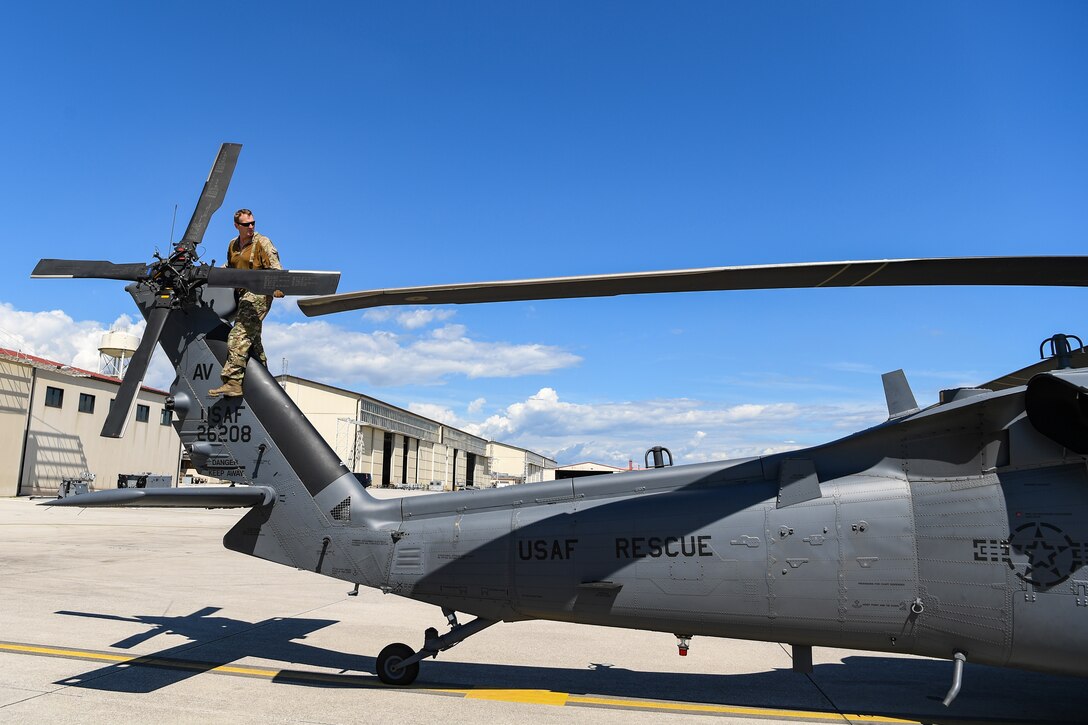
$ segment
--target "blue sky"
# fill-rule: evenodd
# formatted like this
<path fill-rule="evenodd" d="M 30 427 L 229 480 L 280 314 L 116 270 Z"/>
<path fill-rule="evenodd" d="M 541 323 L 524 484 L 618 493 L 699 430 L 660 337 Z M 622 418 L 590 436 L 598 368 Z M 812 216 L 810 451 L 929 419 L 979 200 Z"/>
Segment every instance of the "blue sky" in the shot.
<path fill-rule="evenodd" d="M 204 258 L 223 259 L 232 208 L 249 206 L 291 269 L 341 269 L 341 290 L 447 282 L 779 262 L 964 255 L 1083 254 L 1088 222 L 1088 5 L 1079 2 L 417 3 L 374 4 L 50 3 L 5 8 L 0 28 L 0 61 L 6 69 L 0 125 L 0 231 L 6 270 L 0 290 L 0 345 L 92 365 L 95 337 L 133 313 L 119 283 L 34 281 L 28 275 L 39 256 L 142 261 L 167 244 L 174 204 L 183 230 L 220 141 L 245 144 L 225 205 L 205 235 Z M 668 445 L 682 462 L 751 454 L 820 442 L 882 419 L 881 372 L 903 367 L 924 404 L 942 388 L 984 381 L 1034 361 L 1040 340 L 1058 331 L 1085 335 L 1082 290 L 933 288 L 706 293 L 343 314 L 315 321 L 280 303 L 267 323 L 266 346 L 292 373 L 339 384 L 559 458 L 622 463 L 654 444 Z M 158 363 L 149 382 L 167 386 L 171 374 Z"/>

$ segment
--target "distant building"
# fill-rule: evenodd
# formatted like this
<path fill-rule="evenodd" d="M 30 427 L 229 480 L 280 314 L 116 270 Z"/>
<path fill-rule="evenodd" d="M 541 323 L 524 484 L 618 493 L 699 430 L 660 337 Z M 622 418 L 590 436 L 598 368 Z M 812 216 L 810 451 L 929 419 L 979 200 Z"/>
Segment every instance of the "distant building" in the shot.
<path fill-rule="evenodd" d="M 439 487 L 446 491 L 467 486 L 490 487 L 492 483 L 485 439 L 359 393 L 291 375 L 280 375 L 277 380 L 299 408 L 353 472 L 371 474 L 373 485 Z"/>
<path fill-rule="evenodd" d="M 55 495 L 63 479 L 74 479 L 94 474 L 92 489 L 116 488 L 119 474 L 169 475 L 173 484 L 177 484 L 181 452 L 181 441 L 171 424 L 171 413 L 165 409 L 166 392 L 142 386 L 123 439 L 102 438 L 99 434 L 121 382 L 117 378 L 75 368 L 51 360 L 0 348 L 0 496 L 31 495 Z"/>
<path fill-rule="evenodd" d="M 100 431 L 120 385 L 119 378 L 68 366 L 51 360 L 0 348 L 0 496 L 56 494 L 63 480 L 94 476 L 90 489 L 114 488 L 121 474 L 167 475 L 176 486 L 183 461 L 183 449 L 165 404 L 168 392 L 142 386 L 123 439 L 101 438 Z M 276 379 L 322 436 L 354 472 L 370 474 L 373 485 L 452 489 L 551 480 L 557 462 L 528 450 L 493 442 L 356 392 L 284 374 Z M 499 461 L 503 474 L 493 478 L 493 461 Z"/>
<path fill-rule="evenodd" d="M 503 486 L 554 480 L 557 463 L 553 460 L 526 449 L 490 440 L 487 444 L 487 452 L 490 462 L 492 479 L 495 486 Z"/>
<path fill-rule="evenodd" d="M 575 478 L 594 475 L 620 473 L 630 469 L 619 468 L 609 465 L 590 462 L 583 462 L 581 463 L 571 464 L 556 468 L 555 473 L 555 479 L 570 478 Z"/>

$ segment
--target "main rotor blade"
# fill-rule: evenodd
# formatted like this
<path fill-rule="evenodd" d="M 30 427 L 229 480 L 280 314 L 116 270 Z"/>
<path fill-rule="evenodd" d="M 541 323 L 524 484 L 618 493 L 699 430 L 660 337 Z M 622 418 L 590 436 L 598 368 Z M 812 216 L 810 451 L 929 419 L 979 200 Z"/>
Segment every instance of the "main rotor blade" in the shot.
<path fill-rule="evenodd" d="M 144 263 L 117 264 L 105 261 L 50 259 L 41 259 L 32 272 L 32 278 L 96 278 L 134 281 L 147 278 L 148 274 L 148 265 Z"/>
<path fill-rule="evenodd" d="M 142 381 L 170 310 L 164 307 L 156 307 L 151 310 L 142 339 L 128 367 L 117 395 L 109 412 L 101 433 L 102 437 L 119 438 L 123 436 L 134 403 Z"/>
<path fill-rule="evenodd" d="M 977 387 L 996 391 L 1027 384 L 1036 374 L 1047 372 L 1058 369 L 1059 361 L 1057 355 L 1036 362 L 1019 370 L 1011 372 L 996 379 L 982 384 Z M 1070 354 L 1070 368 L 1077 369 L 1088 367 L 1088 349 L 1075 349 Z"/>
<path fill-rule="evenodd" d="M 1026 256 L 1022 257 L 966 257 L 826 262 L 728 267 L 455 284 L 353 292 L 299 301 L 299 307 L 308 316 L 383 306 L 422 304 L 461 304 L 677 292 L 755 289 L 951 285 L 1088 286 L 1088 256 L 1049 257 Z"/>
<path fill-rule="evenodd" d="M 189 245 L 193 250 L 201 242 L 211 217 L 221 206 L 238 160 L 242 144 L 223 143 L 204 186 L 188 226 L 180 242 Z"/>
<path fill-rule="evenodd" d="M 288 295 L 327 295 L 335 292 L 340 278 L 340 272 L 271 270 L 251 270 L 217 267 L 209 268 L 207 282 L 208 286 L 243 288 L 258 294 L 272 295 L 277 289 Z"/>

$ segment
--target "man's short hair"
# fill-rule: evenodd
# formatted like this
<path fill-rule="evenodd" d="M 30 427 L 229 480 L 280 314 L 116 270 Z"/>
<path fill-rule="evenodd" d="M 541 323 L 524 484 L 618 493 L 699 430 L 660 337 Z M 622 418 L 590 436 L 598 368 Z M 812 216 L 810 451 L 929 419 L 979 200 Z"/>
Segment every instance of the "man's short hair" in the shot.
<path fill-rule="evenodd" d="M 253 216 L 253 212 L 251 210 L 243 208 L 244 209 L 240 209 L 234 213 L 234 223 L 238 223 L 241 216 L 246 215 Z"/>

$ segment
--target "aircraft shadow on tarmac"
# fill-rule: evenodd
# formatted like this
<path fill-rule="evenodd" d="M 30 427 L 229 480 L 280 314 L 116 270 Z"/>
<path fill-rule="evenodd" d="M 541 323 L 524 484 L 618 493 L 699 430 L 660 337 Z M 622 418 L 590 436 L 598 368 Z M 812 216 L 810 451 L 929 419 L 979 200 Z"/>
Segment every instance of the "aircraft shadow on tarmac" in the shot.
<path fill-rule="evenodd" d="M 1088 690 L 1081 679 L 989 667 L 967 665 L 962 693 L 950 709 L 940 704 L 951 677 L 951 664 L 943 661 L 859 655 L 846 657 L 841 663 L 817 664 L 811 676 L 783 669 L 733 675 L 635 671 L 593 661 L 589 651 L 584 669 L 425 660 L 419 680 L 410 690 L 480 688 L 495 690 L 544 689 L 580 695 L 656 700 L 711 705 L 799 709 L 831 713 L 863 713 L 949 723 L 978 720 L 1081 723 L 1088 704 Z M 189 642 L 60 680 L 56 684 L 116 692 L 149 693 L 203 673 L 253 657 L 263 662 L 259 667 L 275 671 L 274 682 L 329 688 L 383 688 L 374 673 L 374 657 L 316 647 L 296 641 L 337 622 L 329 619 L 275 618 L 254 622 L 214 616 L 219 607 L 206 607 L 184 616 L 124 616 L 59 610 L 57 614 L 135 623 L 147 628 L 108 646 L 127 650 L 163 633 L 186 637 Z M 268 661 L 285 664 L 278 671 Z"/>
<path fill-rule="evenodd" d="M 334 668 L 342 672 L 371 672 L 375 659 L 311 646 L 297 641 L 316 631 L 339 622 L 331 619 L 273 618 L 257 622 L 214 616 L 219 607 L 206 607 L 184 616 L 123 616 L 61 610 L 55 614 L 146 624 L 149 628 L 110 645 L 114 648 L 129 649 L 161 634 L 173 634 L 188 638 L 189 642 L 149 654 L 134 655 L 133 659 L 59 681 L 58 684 L 121 692 L 145 693 L 154 691 L 201 673 L 251 657 L 318 668 Z"/>

